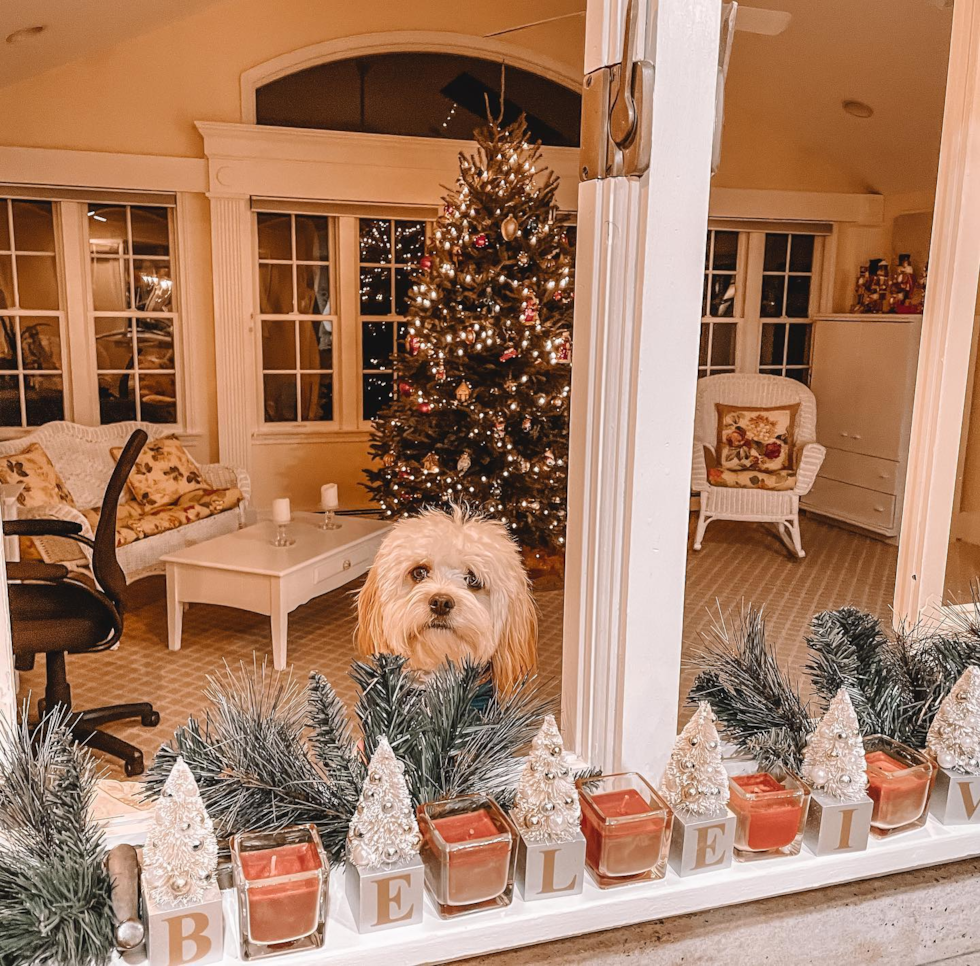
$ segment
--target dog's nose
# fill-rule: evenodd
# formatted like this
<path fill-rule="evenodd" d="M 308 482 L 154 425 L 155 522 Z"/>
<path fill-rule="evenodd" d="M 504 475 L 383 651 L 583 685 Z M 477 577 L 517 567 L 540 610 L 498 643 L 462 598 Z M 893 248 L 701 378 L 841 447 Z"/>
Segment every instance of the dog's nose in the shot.
<path fill-rule="evenodd" d="M 455 605 L 455 601 L 451 596 L 445 595 L 435 595 L 430 598 L 429 605 L 431 610 L 437 616 L 446 616 L 451 612 Z"/>

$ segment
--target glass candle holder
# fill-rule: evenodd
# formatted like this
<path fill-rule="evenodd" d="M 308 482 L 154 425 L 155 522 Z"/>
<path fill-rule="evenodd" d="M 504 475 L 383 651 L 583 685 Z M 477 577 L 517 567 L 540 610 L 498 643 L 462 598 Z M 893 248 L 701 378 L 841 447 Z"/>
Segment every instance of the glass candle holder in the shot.
<path fill-rule="evenodd" d="M 577 782 L 582 808 L 582 830 L 586 840 L 586 864 L 596 884 L 603 889 L 630 883 L 664 878 L 669 847 L 672 812 L 650 783 L 638 773 L 628 772 L 589 779 L 581 779 Z"/>
<path fill-rule="evenodd" d="M 322 509 L 323 517 L 319 529 L 326 531 L 333 531 L 341 528 L 342 524 L 335 519 L 335 509 L 326 509 Z"/>
<path fill-rule="evenodd" d="M 936 765 L 928 755 L 885 735 L 871 735 L 864 739 L 869 784 L 867 792 L 873 803 L 871 834 L 880 837 L 921 827 L 927 819 L 930 795 L 936 776 Z"/>
<path fill-rule="evenodd" d="M 425 803 L 419 806 L 417 817 L 423 840 L 421 853 L 425 869 L 425 882 L 441 918 L 448 918 L 492 908 L 508 906 L 512 902 L 514 875 L 517 853 L 517 832 L 507 815 L 493 799 L 484 795 L 469 795 L 454 799 Z"/>
<path fill-rule="evenodd" d="M 796 855 L 800 852 L 809 803 L 809 791 L 803 783 L 785 769 L 778 767 L 763 769 L 755 761 L 748 759 L 729 759 L 724 763 L 729 775 L 730 796 L 729 807 L 736 817 L 735 844 L 735 859 L 742 861 Z"/>
<path fill-rule="evenodd" d="M 287 524 L 277 523 L 275 526 L 275 533 L 272 542 L 272 546 L 279 548 L 285 548 L 295 545 L 295 540 L 287 536 Z"/>
<path fill-rule="evenodd" d="M 328 898 L 329 864 L 316 829 L 313 825 L 302 825 L 268 833 L 241 833 L 232 837 L 230 844 L 234 880 L 238 897 L 242 956 L 245 960 L 323 946 Z"/>

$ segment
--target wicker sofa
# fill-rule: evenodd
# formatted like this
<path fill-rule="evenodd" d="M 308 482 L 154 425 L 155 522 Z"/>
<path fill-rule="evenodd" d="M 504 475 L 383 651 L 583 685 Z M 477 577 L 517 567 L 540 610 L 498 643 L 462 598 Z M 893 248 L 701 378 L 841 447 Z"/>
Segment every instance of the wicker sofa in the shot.
<path fill-rule="evenodd" d="M 99 427 L 90 427 L 56 420 L 41 426 L 37 431 L 0 443 L 0 458 L 20 453 L 33 443 L 39 444 L 47 454 L 73 497 L 78 509 L 63 503 L 18 508 L 19 518 L 52 518 L 70 520 L 81 524 L 85 535 L 92 537 L 91 512 L 83 514 L 82 509 L 98 508 L 115 462 L 110 450 L 114 447 L 122 447 L 135 429 L 143 429 L 152 440 L 172 435 L 174 430 L 152 424 L 130 421 Z M 197 466 L 201 475 L 211 488 L 238 488 L 243 496 L 237 506 L 144 538 L 118 547 L 117 558 L 129 581 L 162 571 L 161 556 L 238 529 L 242 524 L 250 493 L 250 479 L 244 471 L 214 463 Z M 42 557 L 49 562 L 85 562 L 78 554 L 78 544 L 63 539 L 43 538 L 34 541 Z"/>

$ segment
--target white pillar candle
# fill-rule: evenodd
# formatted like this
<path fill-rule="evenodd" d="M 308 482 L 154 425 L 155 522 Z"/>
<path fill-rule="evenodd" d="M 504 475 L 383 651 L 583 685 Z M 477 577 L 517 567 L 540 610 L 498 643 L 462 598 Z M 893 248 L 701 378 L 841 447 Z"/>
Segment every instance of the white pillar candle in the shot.
<path fill-rule="evenodd" d="M 291 519 L 290 500 L 286 498 L 273 499 L 272 508 L 272 519 L 275 524 L 280 525 L 284 525 L 289 523 Z"/>
<path fill-rule="evenodd" d="M 328 483 L 321 486 L 321 508 L 325 510 L 333 510 L 337 509 L 339 505 L 338 492 L 338 486 L 334 483 Z"/>

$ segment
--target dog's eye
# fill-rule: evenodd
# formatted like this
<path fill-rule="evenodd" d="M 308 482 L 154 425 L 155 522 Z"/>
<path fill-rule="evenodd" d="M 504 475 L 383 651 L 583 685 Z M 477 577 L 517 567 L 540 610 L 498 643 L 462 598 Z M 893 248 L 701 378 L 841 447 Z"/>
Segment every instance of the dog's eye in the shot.
<path fill-rule="evenodd" d="M 410 578 L 416 582 L 422 582 L 429 576 L 429 569 L 425 566 L 421 565 L 414 568 L 410 573 Z"/>
<path fill-rule="evenodd" d="M 482 589 L 484 583 L 471 571 L 467 571 L 465 578 L 465 582 L 468 587 L 475 590 Z"/>

